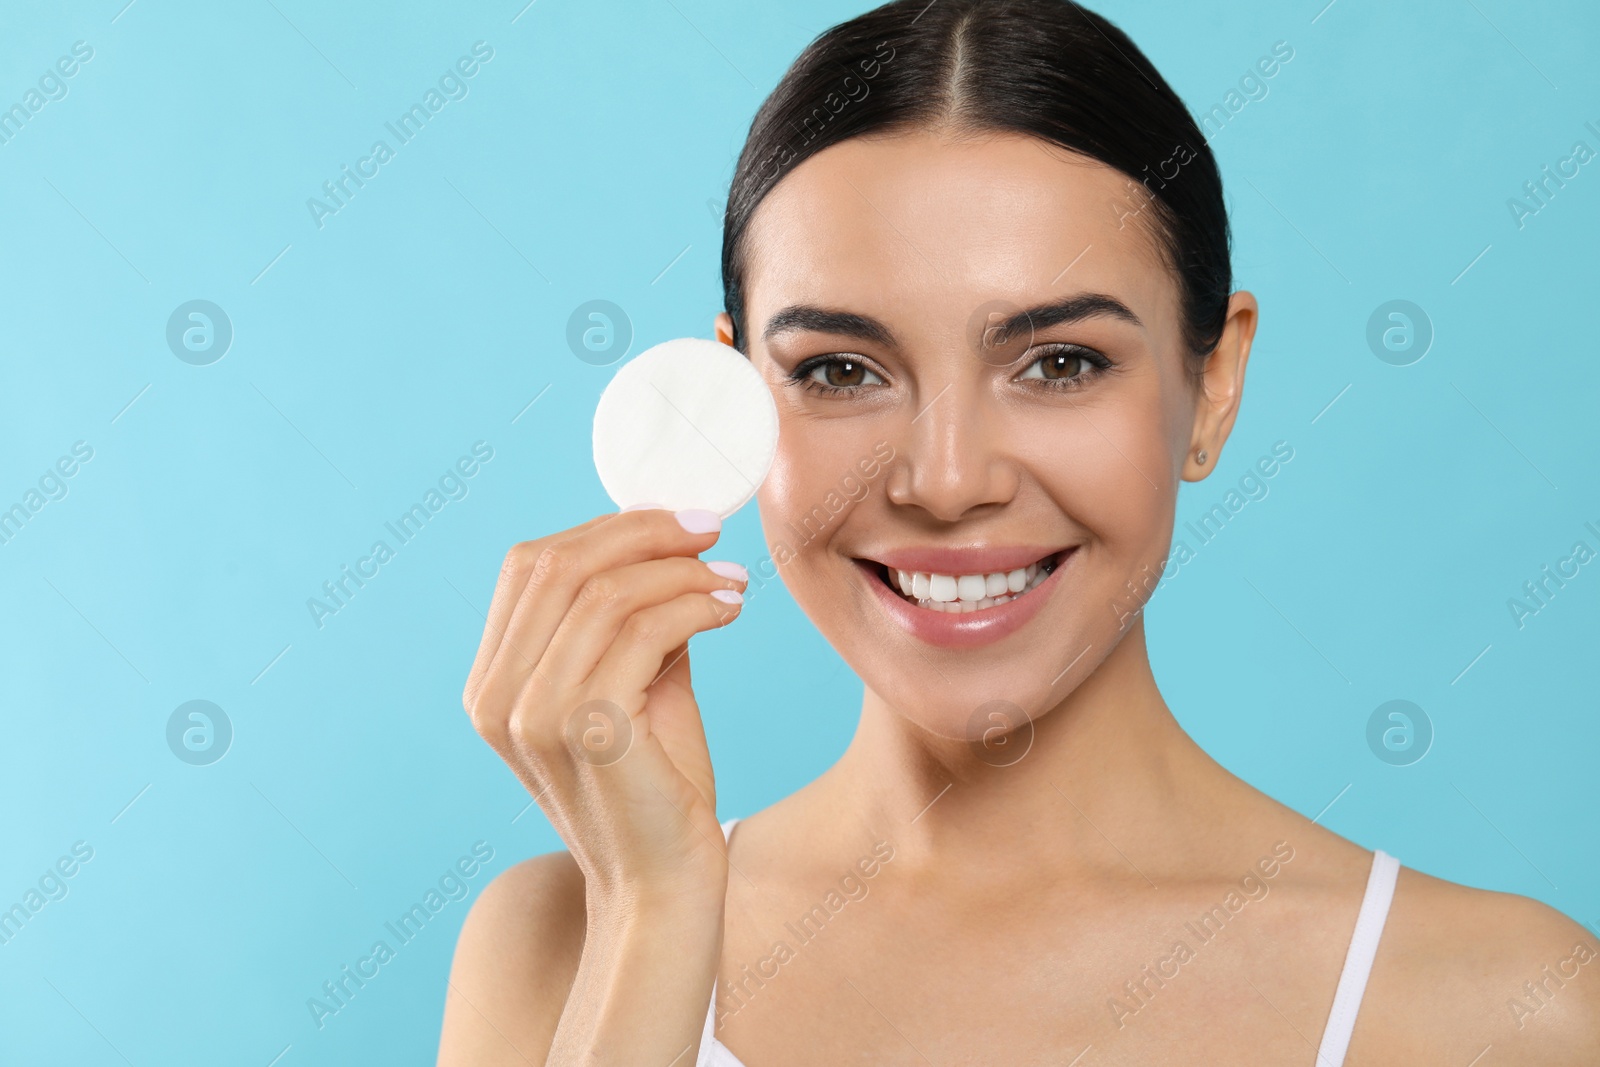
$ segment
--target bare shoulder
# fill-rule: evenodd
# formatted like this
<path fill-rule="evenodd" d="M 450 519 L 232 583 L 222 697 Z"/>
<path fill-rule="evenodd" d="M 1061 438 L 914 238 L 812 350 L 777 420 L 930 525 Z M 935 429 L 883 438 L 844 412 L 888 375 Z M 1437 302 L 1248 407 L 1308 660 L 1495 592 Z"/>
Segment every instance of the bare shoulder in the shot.
<path fill-rule="evenodd" d="M 508 868 L 487 885 L 472 906 L 458 939 L 447 992 L 438 1063 L 442 1066 L 543 1063 L 546 1057 L 581 958 L 585 927 L 584 878 L 569 853 L 563 851 L 533 857 Z"/>
<path fill-rule="evenodd" d="M 1525 896 L 1473 888 L 1402 868 L 1350 1046 L 1350 1065 L 1432 1061 L 1500 1063 L 1535 1065 L 1591 1065 L 1600 1060 L 1600 948 L 1591 932 L 1550 906 Z"/>

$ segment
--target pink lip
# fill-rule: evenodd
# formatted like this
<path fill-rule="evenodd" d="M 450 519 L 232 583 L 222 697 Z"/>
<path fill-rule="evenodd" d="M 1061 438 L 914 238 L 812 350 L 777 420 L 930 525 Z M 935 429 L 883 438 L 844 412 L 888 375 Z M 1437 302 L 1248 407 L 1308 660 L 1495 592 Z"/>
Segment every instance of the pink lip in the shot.
<path fill-rule="evenodd" d="M 1001 605 L 958 614 L 920 607 L 900 596 L 879 579 L 874 563 L 857 558 L 854 562 L 886 613 L 909 634 L 927 643 L 948 648 L 975 648 L 997 641 L 1017 631 L 1035 617 L 1061 582 L 1062 573 L 1076 556 L 1075 548 L 1069 550 L 1043 582 L 1025 595 Z M 1046 549 L 1027 561 L 1032 562 L 1050 553 Z M 978 573 L 976 569 L 957 573 Z M 1008 569 L 996 564 L 994 570 Z"/>

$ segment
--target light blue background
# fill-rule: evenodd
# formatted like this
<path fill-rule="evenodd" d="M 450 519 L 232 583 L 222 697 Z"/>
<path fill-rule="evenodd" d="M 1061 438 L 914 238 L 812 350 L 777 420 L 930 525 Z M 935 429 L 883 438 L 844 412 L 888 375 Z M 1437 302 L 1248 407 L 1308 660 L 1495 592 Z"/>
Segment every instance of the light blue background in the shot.
<path fill-rule="evenodd" d="M 94 1065 L 432 1063 L 452 942 L 471 900 L 452 901 L 320 1031 L 305 1004 L 479 840 L 495 850 L 471 892 L 513 861 L 562 846 L 519 783 L 471 730 L 459 698 L 506 548 L 610 509 L 589 459 L 590 417 L 613 370 L 575 359 L 564 334 L 578 304 L 608 298 L 632 318 L 635 353 L 664 338 L 708 333 L 719 309 L 720 205 L 753 110 L 807 40 L 863 6 L 812 2 L 517 0 L 446 11 L 419 4 L 108 2 L 8 4 L 0 37 L 0 106 L 10 106 L 78 39 L 95 55 L 0 151 L 4 228 L 0 272 L 0 507 L 10 507 L 79 439 L 95 454 L 0 552 L 4 746 L 0 751 L 0 908 L 15 902 L 78 840 L 95 854 L 0 952 L 0 1061 Z M 1179 521 L 1194 520 L 1280 439 L 1295 457 L 1159 594 L 1150 609 L 1151 656 L 1178 718 L 1220 762 L 1293 808 L 1429 874 L 1541 898 L 1587 924 L 1600 919 L 1594 792 L 1600 563 L 1590 564 L 1519 630 L 1506 601 L 1600 525 L 1595 308 L 1600 162 L 1590 163 L 1519 229 L 1506 202 L 1600 125 L 1594 4 L 1468 0 L 1400 5 L 1303 3 L 1104 4 L 1197 112 L 1212 107 L 1280 39 L 1295 55 L 1214 138 L 1236 229 L 1236 277 L 1264 306 L 1242 417 L 1211 481 L 1183 488 Z M 695 670 L 726 817 L 758 810 L 821 772 L 850 738 L 861 686 L 775 582 L 726 630 L 695 638 Z M 321 630 L 305 603 L 481 439 L 495 457 Z M 495 54 L 440 113 L 319 230 L 305 204 L 480 39 Z M 180 362 L 164 342 L 168 315 L 191 298 L 221 304 L 236 330 L 230 351 L 209 367 Z M 1387 766 L 1366 745 L 1367 716 L 1396 697 L 1424 707 L 1437 734 L 1420 763 Z M 1395 297 L 1422 305 L 1437 335 L 1420 363 L 1392 367 L 1367 348 L 1368 315 Z M 190 767 L 166 748 L 167 717 L 192 698 L 225 708 L 236 735 L 220 763 Z M 716 554 L 754 565 L 766 556 L 754 508 L 734 517 Z"/>

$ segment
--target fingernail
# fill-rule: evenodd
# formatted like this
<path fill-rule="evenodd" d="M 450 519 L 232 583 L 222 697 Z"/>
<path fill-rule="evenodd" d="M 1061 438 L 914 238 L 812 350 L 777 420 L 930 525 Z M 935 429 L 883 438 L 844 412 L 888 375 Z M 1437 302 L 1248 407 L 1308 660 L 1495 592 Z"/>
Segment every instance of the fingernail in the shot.
<path fill-rule="evenodd" d="M 649 509 L 661 509 L 662 505 L 655 503 L 638 503 L 622 509 L 625 512 Z"/>
<path fill-rule="evenodd" d="M 699 534 L 714 532 L 720 530 L 721 518 L 714 512 L 702 509 L 687 509 L 675 512 L 675 516 L 681 525 L 687 532 Z"/>
<path fill-rule="evenodd" d="M 734 590 L 719 589 L 712 591 L 711 595 L 715 598 L 730 604 L 737 604 L 742 603 L 743 598 L 741 594 Z"/>
<path fill-rule="evenodd" d="M 741 581 L 748 581 L 748 574 L 746 568 L 736 562 L 726 561 L 707 561 L 707 567 L 721 577 Z"/>

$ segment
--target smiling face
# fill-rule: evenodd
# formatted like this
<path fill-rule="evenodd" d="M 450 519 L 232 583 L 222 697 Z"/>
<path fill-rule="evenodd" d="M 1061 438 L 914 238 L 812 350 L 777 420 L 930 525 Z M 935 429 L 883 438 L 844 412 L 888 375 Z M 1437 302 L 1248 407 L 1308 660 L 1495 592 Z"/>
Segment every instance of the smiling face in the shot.
<path fill-rule="evenodd" d="M 1216 454 L 1231 422 L 1185 368 L 1178 280 L 1160 254 L 1143 188 L 1112 168 L 1029 137 L 1001 132 L 970 140 L 921 131 L 840 142 L 801 162 L 759 204 L 745 233 L 747 353 L 772 388 L 781 418 L 778 456 L 757 497 L 766 538 L 787 587 L 811 620 L 871 689 L 908 718 L 942 738 L 970 739 L 982 705 L 1004 699 L 1034 717 L 1060 702 L 1137 624 L 1128 582 L 1152 584 L 1170 545 L 1178 481 L 1204 473 L 1189 457 L 1197 446 Z"/>

